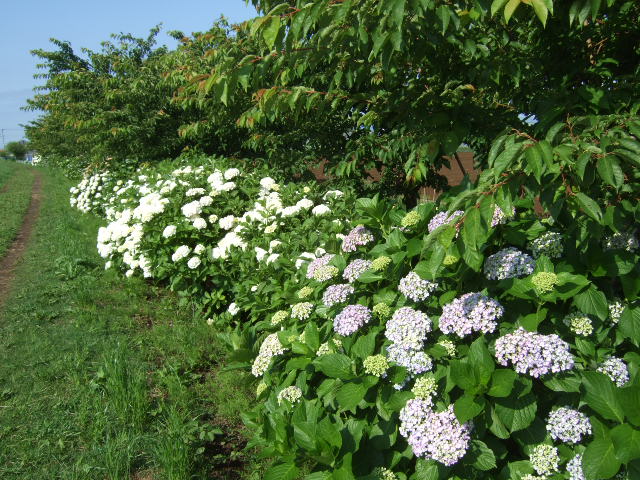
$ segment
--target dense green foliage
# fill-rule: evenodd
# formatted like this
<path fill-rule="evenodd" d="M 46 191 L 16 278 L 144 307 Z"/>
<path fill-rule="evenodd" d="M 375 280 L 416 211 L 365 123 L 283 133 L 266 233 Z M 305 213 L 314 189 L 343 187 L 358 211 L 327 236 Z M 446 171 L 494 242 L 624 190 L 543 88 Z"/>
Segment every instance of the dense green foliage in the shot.
<path fill-rule="evenodd" d="M 153 161 L 173 157 L 183 149 L 227 156 L 265 158 L 272 167 L 290 174 L 307 172 L 307 167 L 326 160 L 332 173 L 355 180 L 367 178 L 369 168 L 385 166 L 386 192 L 408 191 L 405 184 L 444 186 L 437 172 L 463 141 L 472 146 L 479 161 L 486 159 L 491 140 L 507 127 L 538 134 L 568 115 L 607 114 L 627 111 L 636 99 L 639 58 L 638 48 L 640 8 L 636 2 L 619 0 L 554 2 L 538 0 L 528 3 L 535 8 L 518 7 L 520 1 L 459 0 L 451 3 L 432 0 L 341 1 L 318 0 L 313 2 L 254 2 L 264 16 L 231 27 L 221 20 L 209 32 L 183 38 L 175 51 L 154 47 L 155 29 L 146 40 L 119 34 L 100 51 L 77 56 L 68 43 L 54 41 L 58 51 L 34 51 L 43 61 L 45 85 L 28 107 L 47 112 L 27 130 L 29 137 L 44 156 L 94 162 Z"/>

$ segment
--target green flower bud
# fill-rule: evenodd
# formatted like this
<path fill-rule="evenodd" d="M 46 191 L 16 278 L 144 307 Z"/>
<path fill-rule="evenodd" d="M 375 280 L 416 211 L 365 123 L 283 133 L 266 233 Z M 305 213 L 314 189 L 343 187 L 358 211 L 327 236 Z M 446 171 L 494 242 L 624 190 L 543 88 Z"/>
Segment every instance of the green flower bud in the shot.
<path fill-rule="evenodd" d="M 298 298 L 303 299 L 309 296 L 314 292 L 313 288 L 309 287 L 310 286 L 306 286 L 297 292 Z"/>
<path fill-rule="evenodd" d="M 375 271 L 380 271 L 385 270 L 390 263 L 391 263 L 391 259 L 387 256 L 382 256 L 373 260 L 371 265 L 371 269 Z"/>
<path fill-rule="evenodd" d="M 401 222 L 402 227 L 408 228 L 413 226 L 419 223 L 421 219 L 421 218 L 417 211 L 413 210 L 413 211 L 408 212 L 403 218 Z"/>
<path fill-rule="evenodd" d="M 366 358 L 363 363 L 365 373 L 378 377 L 382 377 L 386 376 L 386 371 L 389 367 L 388 361 L 384 355 L 374 355 Z"/>
<path fill-rule="evenodd" d="M 282 310 L 275 312 L 271 319 L 271 324 L 274 325 L 278 325 L 283 321 L 289 316 L 289 312 Z"/>
<path fill-rule="evenodd" d="M 553 291 L 555 286 L 558 282 L 557 274 L 550 272 L 538 272 L 532 276 L 531 281 L 537 291 L 541 293 L 547 293 Z"/>
<path fill-rule="evenodd" d="M 378 318 L 383 319 L 389 317 L 391 314 L 391 308 L 385 303 L 377 303 L 373 308 L 373 312 Z"/>

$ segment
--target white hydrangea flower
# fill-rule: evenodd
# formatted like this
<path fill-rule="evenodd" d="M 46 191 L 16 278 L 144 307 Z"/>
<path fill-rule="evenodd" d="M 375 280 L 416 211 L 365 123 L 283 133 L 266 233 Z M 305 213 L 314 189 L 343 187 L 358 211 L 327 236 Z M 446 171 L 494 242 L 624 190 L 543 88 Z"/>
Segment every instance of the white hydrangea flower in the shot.
<path fill-rule="evenodd" d="M 195 248 L 194 249 L 194 254 L 199 255 L 205 252 L 205 246 L 201 244 L 197 244 Z"/>
<path fill-rule="evenodd" d="M 331 210 L 327 205 L 323 204 L 319 204 L 312 209 L 312 214 L 316 216 L 320 216 L 325 215 L 331 213 Z"/>
<path fill-rule="evenodd" d="M 162 234 L 164 238 L 169 238 L 176 234 L 177 228 L 175 225 L 169 225 L 164 229 Z"/>
<path fill-rule="evenodd" d="M 185 258 L 189 255 L 190 251 L 189 247 L 185 245 L 181 245 L 183 246 L 178 247 L 172 256 L 172 261 L 175 262 L 179 261 Z"/>
<path fill-rule="evenodd" d="M 236 168 L 228 168 L 224 173 L 224 179 L 226 180 L 230 180 L 234 178 L 240 174 L 240 170 Z"/>
<path fill-rule="evenodd" d="M 188 260 L 187 265 L 190 269 L 194 269 L 201 265 L 201 260 L 199 257 L 195 256 L 191 258 Z"/>
<path fill-rule="evenodd" d="M 219 220 L 219 227 L 224 230 L 231 230 L 233 227 L 236 221 L 236 217 L 233 216 L 233 215 L 229 215 L 224 217 Z"/>
<path fill-rule="evenodd" d="M 235 302 L 232 302 L 228 307 L 227 311 L 233 316 L 234 316 L 239 312 L 239 308 L 237 306 Z"/>
<path fill-rule="evenodd" d="M 270 177 L 265 177 L 260 180 L 260 184 L 263 189 L 268 190 L 276 183 L 274 179 Z"/>
<path fill-rule="evenodd" d="M 199 230 L 201 230 L 207 227 L 207 224 L 205 219 L 201 217 L 195 217 L 192 222 L 193 227 Z"/>

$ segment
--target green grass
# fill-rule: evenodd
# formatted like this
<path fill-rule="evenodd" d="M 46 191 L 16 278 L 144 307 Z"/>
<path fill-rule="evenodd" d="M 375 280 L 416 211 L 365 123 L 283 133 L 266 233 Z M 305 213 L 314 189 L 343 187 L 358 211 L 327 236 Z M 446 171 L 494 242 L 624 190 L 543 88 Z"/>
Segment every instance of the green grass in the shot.
<path fill-rule="evenodd" d="M 250 408 L 254 393 L 246 388 L 246 374 L 221 371 L 225 353 L 212 328 L 161 290 L 136 279 L 125 280 L 104 269 L 94 249 L 98 220 L 71 210 L 68 203 L 68 182 L 56 173 L 43 170 L 43 207 L 31 243 L 18 272 L 12 296 L 0 313 L 0 479 L 48 479 L 261 479 L 264 465 L 242 449 L 245 441 L 239 415 Z"/>
<path fill-rule="evenodd" d="M 0 218 L 0 259 L 11 245 L 22 224 L 23 217 L 29 205 L 31 196 L 31 190 L 34 177 L 30 167 L 16 164 L 14 168 L 9 167 L 5 170 L 6 165 L 3 165 L 4 161 L 0 165 L 0 175 L 6 173 L 9 180 L 7 184 L 7 190 L 0 194 L 0 211 L 2 216 Z"/>
<path fill-rule="evenodd" d="M 8 178 L 10 178 L 14 171 L 18 168 L 19 164 L 15 162 L 2 159 L 0 159 L 0 189 L 3 187 Z"/>

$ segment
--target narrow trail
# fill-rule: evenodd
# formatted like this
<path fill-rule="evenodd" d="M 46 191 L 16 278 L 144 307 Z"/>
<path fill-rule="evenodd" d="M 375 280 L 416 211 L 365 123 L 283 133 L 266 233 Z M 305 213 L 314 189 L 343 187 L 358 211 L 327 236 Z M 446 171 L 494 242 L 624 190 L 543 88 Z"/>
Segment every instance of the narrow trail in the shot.
<path fill-rule="evenodd" d="M 19 231 L 11 246 L 7 251 L 4 257 L 0 259 L 0 309 L 8 296 L 15 274 L 15 270 L 16 266 L 22 257 L 29 243 L 32 233 L 33 228 L 39 215 L 41 199 L 41 175 L 38 171 L 34 171 L 35 178 L 33 183 L 30 203 Z"/>

